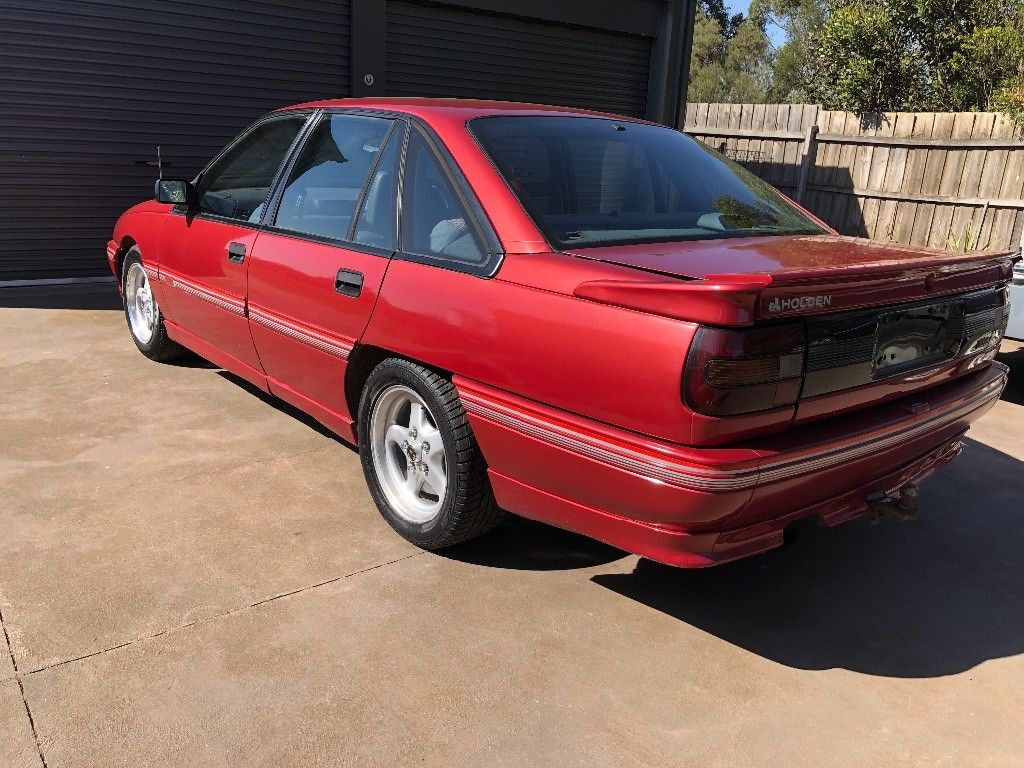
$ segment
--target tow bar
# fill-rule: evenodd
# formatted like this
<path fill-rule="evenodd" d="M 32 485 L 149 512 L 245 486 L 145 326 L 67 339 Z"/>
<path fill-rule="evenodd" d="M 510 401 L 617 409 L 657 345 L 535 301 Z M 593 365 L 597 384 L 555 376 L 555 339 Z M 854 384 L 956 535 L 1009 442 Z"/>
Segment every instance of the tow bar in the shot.
<path fill-rule="evenodd" d="M 917 501 L 919 494 L 919 487 L 914 483 L 908 483 L 899 488 L 899 496 L 895 497 L 881 492 L 868 496 L 866 500 L 872 523 L 876 524 L 882 520 L 887 518 L 902 522 L 912 520 L 917 517 Z"/>

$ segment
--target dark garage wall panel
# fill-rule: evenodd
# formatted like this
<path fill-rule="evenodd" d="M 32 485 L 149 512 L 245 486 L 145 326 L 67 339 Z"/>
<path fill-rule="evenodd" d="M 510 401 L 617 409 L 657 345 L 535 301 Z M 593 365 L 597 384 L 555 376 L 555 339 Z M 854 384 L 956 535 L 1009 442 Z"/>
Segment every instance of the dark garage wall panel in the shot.
<path fill-rule="evenodd" d="M 387 7 L 387 91 L 393 95 L 444 96 L 502 99 L 577 106 L 644 117 L 653 38 L 523 19 L 480 11 L 395 0 L 389 0 Z"/>
<path fill-rule="evenodd" d="M 128 206 L 152 195 L 156 146 L 162 145 L 165 176 L 192 177 L 223 144 L 259 115 L 278 106 L 313 99 L 349 95 L 349 0 L 4 0 L 0 34 L 0 280 L 100 274 L 106 270 L 104 251 L 117 215 Z"/>

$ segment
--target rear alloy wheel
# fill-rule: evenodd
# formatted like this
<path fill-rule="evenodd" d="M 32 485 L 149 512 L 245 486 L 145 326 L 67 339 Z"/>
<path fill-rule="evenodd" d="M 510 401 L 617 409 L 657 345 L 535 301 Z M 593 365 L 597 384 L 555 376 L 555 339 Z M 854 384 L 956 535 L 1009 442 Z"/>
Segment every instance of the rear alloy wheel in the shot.
<path fill-rule="evenodd" d="M 497 525 L 503 514 L 495 502 L 486 473 L 486 468 L 452 383 L 430 370 L 406 360 L 387 359 L 376 367 L 365 384 L 359 410 L 359 443 L 364 474 L 375 501 L 383 516 L 404 538 L 425 549 L 442 549 L 480 535 Z"/>
<path fill-rule="evenodd" d="M 405 385 L 393 385 L 379 395 L 371 413 L 370 436 L 374 468 L 391 508 L 404 520 L 413 524 L 421 524 L 435 518 L 443 506 L 447 491 L 447 462 L 444 444 L 430 409 L 415 391 Z"/>
<path fill-rule="evenodd" d="M 126 256 L 123 267 L 122 288 L 126 317 L 132 338 L 139 350 L 150 359 L 158 361 L 166 361 L 179 356 L 184 352 L 183 348 L 171 340 L 167 335 L 162 315 L 153 292 L 149 277 L 143 265 L 140 250 L 136 247 L 132 247 Z"/>

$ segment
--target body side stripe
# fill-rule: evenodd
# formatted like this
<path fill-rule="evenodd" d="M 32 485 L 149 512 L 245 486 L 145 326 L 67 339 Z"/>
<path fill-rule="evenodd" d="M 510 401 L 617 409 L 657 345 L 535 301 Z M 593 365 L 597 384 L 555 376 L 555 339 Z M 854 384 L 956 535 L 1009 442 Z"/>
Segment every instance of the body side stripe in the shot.
<path fill-rule="evenodd" d="M 237 315 L 245 316 L 245 303 L 243 299 L 220 292 L 169 271 L 165 268 L 160 268 L 160 272 L 154 275 L 156 280 L 196 298 L 203 300 Z"/>
<path fill-rule="evenodd" d="M 335 337 L 329 337 L 302 327 L 295 322 L 270 313 L 260 307 L 249 305 L 249 317 L 251 321 L 271 330 L 330 354 L 343 359 L 347 359 L 354 345 L 345 340 Z"/>
<path fill-rule="evenodd" d="M 884 434 L 871 436 L 859 442 L 829 452 L 796 459 L 784 458 L 755 467 L 732 469 L 714 469 L 677 463 L 670 464 L 647 455 L 568 428 L 489 400 L 473 392 L 460 392 L 460 397 L 467 412 L 490 420 L 503 426 L 570 451 L 652 479 L 697 490 L 713 492 L 739 490 L 831 467 L 885 450 L 952 423 L 998 397 L 1005 379 L 1000 378 L 989 383 L 965 401 L 951 406 L 920 423 L 904 427 L 898 423 Z"/>

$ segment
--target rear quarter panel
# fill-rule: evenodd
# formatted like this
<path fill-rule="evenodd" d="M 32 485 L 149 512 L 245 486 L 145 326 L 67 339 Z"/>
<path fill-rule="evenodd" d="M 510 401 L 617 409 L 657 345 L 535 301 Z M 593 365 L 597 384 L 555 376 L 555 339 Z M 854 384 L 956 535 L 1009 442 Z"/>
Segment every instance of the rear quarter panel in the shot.
<path fill-rule="evenodd" d="M 489 280 L 432 266 L 393 260 L 363 342 L 393 351 L 447 371 L 573 413 L 639 433 L 685 443 L 690 435 L 690 413 L 682 404 L 680 387 L 684 360 L 696 325 L 578 299 L 570 294 L 580 278 L 574 258 L 555 254 L 508 254 L 497 277 Z"/>

